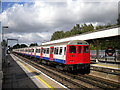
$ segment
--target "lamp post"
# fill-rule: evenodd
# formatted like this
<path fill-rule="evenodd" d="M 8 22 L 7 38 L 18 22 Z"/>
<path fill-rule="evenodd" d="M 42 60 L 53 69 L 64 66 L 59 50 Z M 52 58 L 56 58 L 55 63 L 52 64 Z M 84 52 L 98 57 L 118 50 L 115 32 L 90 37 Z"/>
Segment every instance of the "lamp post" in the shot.
<path fill-rule="evenodd" d="M 4 39 L 4 29 L 9 27 L 7 26 L 2 26 L 2 31 L 1 29 L 2 34 L 1 39 L 2 37 L 1 41 L 2 40 L 1 44 L 2 46 L 2 57 L 3 63 L 5 63 L 6 57 L 6 51 L 7 43 Z"/>
<path fill-rule="evenodd" d="M 2 42 L 4 38 L 4 29 L 9 27 L 7 26 L 3 26 L 2 29 Z"/>

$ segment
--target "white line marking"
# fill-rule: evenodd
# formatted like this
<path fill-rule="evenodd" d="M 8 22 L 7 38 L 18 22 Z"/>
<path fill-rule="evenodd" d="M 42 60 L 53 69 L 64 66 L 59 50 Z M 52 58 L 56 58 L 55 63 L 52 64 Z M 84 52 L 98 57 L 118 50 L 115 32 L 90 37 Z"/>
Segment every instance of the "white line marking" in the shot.
<path fill-rule="evenodd" d="M 41 71 L 37 69 L 25 62 L 23 60 L 12 54 L 11 53 L 11 57 L 12 55 L 22 62 L 26 64 L 31 67 L 37 71 L 41 73 L 50 79 L 58 84 L 64 88 L 68 89 L 68 88 L 57 81 L 53 79 L 47 75 L 45 74 Z"/>

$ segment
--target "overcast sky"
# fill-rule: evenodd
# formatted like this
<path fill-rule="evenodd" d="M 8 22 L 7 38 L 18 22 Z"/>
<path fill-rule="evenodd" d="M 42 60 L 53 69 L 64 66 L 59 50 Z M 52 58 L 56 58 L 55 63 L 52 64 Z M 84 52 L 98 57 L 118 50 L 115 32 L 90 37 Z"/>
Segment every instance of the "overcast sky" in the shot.
<path fill-rule="evenodd" d="M 82 24 L 87 23 L 87 24 L 91 23 L 96 26 L 99 25 L 111 24 L 115 24 L 118 16 L 118 0 L 95 0 L 97 1 L 91 0 L 93 1 L 87 0 L 67 0 L 63 1 L 57 0 L 54 2 L 51 0 L 46 2 L 38 0 L 30 2 L 11 2 L 6 2 L 3 0 L 5 2 L 2 2 L 2 11 L 0 14 L 0 21 L 2 21 L 2 25 L 7 25 L 10 27 L 9 28 L 4 30 L 5 32 L 5 38 L 12 38 L 19 39 L 20 44 L 21 43 L 25 43 L 29 44 L 32 43 L 36 43 L 40 44 L 42 42 L 49 41 L 53 32 L 63 30 L 63 31 L 67 31 L 71 29 L 75 24 Z M 9 42 L 14 44 L 16 43 L 14 42 Z"/>

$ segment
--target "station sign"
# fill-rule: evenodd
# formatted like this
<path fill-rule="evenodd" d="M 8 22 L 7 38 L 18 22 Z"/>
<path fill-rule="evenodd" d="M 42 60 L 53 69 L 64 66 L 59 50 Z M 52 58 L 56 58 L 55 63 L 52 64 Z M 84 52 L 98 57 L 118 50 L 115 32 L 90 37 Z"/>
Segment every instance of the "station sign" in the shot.
<path fill-rule="evenodd" d="M 113 56 L 115 53 L 115 49 L 111 47 L 109 47 L 105 50 L 105 54 L 108 56 Z"/>

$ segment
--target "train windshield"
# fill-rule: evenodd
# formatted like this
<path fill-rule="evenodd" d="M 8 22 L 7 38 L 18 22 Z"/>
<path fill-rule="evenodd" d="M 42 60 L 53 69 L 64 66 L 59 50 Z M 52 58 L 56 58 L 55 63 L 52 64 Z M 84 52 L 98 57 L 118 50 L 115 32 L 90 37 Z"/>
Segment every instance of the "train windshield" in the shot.
<path fill-rule="evenodd" d="M 70 46 L 70 53 L 76 53 L 76 46 Z"/>

